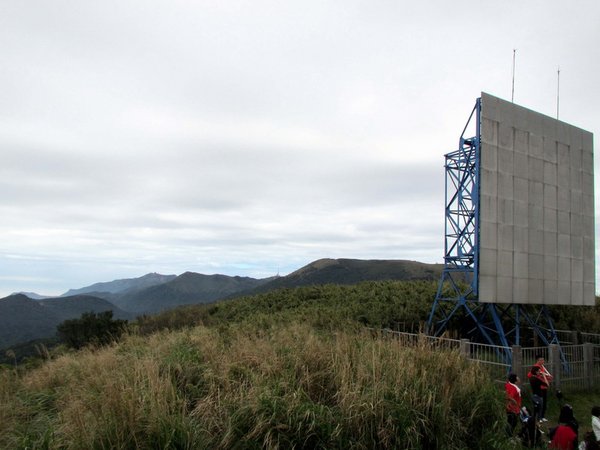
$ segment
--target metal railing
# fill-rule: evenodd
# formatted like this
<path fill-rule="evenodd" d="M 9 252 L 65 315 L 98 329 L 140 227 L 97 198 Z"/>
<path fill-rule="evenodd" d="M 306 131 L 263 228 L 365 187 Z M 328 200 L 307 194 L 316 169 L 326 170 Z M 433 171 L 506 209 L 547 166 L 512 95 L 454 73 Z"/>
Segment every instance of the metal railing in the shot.
<path fill-rule="evenodd" d="M 523 347 L 517 346 L 507 347 L 471 342 L 467 339 L 452 339 L 428 336 L 423 334 L 402 332 L 387 329 L 381 330 L 372 329 L 372 331 L 380 332 L 397 340 L 403 345 L 415 345 L 424 340 L 430 344 L 433 348 L 458 351 L 468 359 L 480 364 L 488 370 L 493 379 L 503 382 L 510 371 L 514 372 L 523 380 L 527 380 L 527 374 L 540 355 L 545 359 L 547 369 L 554 375 L 553 384 L 556 388 L 587 389 L 600 385 L 600 344 L 586 342 L 576 345 L 551 345 L 547 347 Z M 581 333 L 582 338 L 588 339 L 592 336 L 600 336 L 589 333 Z"/>
<path fill-rule="evenodd" d="M 590 333 L 581 332 L 580 334 L 582 342 L 583 343 L 590 343 L 598 345 L 600 345 L 600 334 Z"/>
<path fill-rule="evenodd" d="M 463 353 L 469 360 L 477 362 L 485 366 L 488 370 L 491 376 L 495 379 L 505 379 L 507 374 L 511 368 L 512 352 L 510 348 L 486 344 L 474 343 L 464 338 Z M 468 352 L 466 351 L 468 347 Z"/>

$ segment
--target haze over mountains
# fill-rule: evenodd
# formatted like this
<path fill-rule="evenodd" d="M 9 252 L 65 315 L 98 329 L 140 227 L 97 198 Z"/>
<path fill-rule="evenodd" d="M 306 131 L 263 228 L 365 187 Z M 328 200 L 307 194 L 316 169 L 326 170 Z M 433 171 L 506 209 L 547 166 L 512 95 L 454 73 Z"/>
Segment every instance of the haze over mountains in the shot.
<path fill-rule="evenodd" d="M 140 314 L 150 314 L 188 304 L 208 303 L 223 299 L 265 292 L 277 289 L 323 284 L 353 284 L 364 281 L 393 280 L 438 279 L 443 268 L 442 264 L 428 264 L 412 261 L 396 260 L 320 259 L 286 276 L 257 279 L 246 277 L 219 275 L 209 275 L 187 272 L 177 276 L 151 273 L 138 278 L 101 282 L 77 289 L 71 289 L 60 297 L 49 298 L 33 293 L 12 295 L 0 300 L 0 349 L 25 341 L 53 336 L 59 323 L 65 320 L 78 317 L 84 312 L 98 312 L 113 310 L 114 318 L 133 319 Z"/>

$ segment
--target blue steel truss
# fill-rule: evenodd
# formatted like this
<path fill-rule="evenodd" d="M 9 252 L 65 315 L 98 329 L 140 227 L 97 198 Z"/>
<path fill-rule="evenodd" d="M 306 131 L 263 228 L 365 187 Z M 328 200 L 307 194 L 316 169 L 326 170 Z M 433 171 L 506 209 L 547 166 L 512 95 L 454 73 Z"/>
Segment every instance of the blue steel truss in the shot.
<path fill-rule="evenodd" d="M 446 184 L 445 189 L 445 236 L 444 259 L 445 265 L 428 322 L 428 332 L 436 336 L 442 334 L 456 312 L 462 308 L 478 322 L 470 305 L 471 300 L 477 300 L 478 288 L 479 231 L 478 227 L 479 205 L 480 134 L 481 100 L 478 98 L 460 137 L 458 150 L 445 155 Z M 465 133 L 475 119 L 475 136 L 465 137 Z M 440 317 L 436 319 L 436 311 Z"/>
<path fill-rule="evenodd" d="M 481 121 L 481 99 L 478 98 L 460 137 L 458 150 L 445 155 L 446 190 L 445 195 L 445 232 L 444 267 L 436 295 L 427 324 L 427 333 L 438 337 L 444 332 L 458 311 L 464 312 L 471 328 L 463 329 L 469 337 L 474 336 L 492 345 L 505 347 L 521 344 L 521 324 L 532 328 L 545 345 L 559 343 L 550 314 L 545 306 L 536 309 L 533 305 L 483 303 L 478 300 L 479 276 L 479 199 L 480 173 Z M 496 351 L 509 365 L 512 358 L 511 351 Z M 466 134 L 468 130 L 473 130 L 475 134 Z"/>

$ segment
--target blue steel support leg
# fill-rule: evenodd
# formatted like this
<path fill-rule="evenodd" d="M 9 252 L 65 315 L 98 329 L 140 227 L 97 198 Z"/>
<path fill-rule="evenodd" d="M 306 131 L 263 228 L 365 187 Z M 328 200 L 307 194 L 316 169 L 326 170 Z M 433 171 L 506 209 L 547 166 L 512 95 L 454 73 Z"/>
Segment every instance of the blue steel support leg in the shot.
<path fill-rule="evenodd" d="M 495 304 L 489 304 L 487 307 L 496 330 L 497 336 L 498 334 L 498 339 L 502 346 L 508 347 L 509 345 L 506 336 L 505 331 L 500 318 Z"/>
<path fill-rule="evenodd" d="M 482 335 L 490 344 L 495 345 L 494 341 L 490 336 L 486 330 L 482 325 L 482 323 L 479 317 L 475 315 L 473 311 L 465 303 L 465 308 L 468 314 L 474 321 L 477 327 L 477 328 Z"/>
<path fill-rule="evenodd" d="M 542 305 L 535 319 L 535 321 L 522 307 L 522 315 L 533 330 L 533 331 L 542 341 L 546 345 L 555 344 L 559 346 L 559 352 L 562 366 L 568 374 L 572 371 L 571 367 L 565 355 L 561 345 L 552 319 L 546 305 Z"/>
<path fill-rule="evenodd" d="M 502 322 L 498 314 L 497 308 L 495 304 L 489 304 L 487 307 L 491 316 L 491 317 L 496 329 L 496 334 L 501 345 L 506 349 L 510 347 Z M 496 354 L 503 354 L 506 363 L 512 366 L 512 354 L 507 350 L 501 352 L 496 348 Z M 499 345 L 496 343 L 490 342 L 494 345 Z"/>
<path fill-rule="evenodd" d="M 427 334 L 431 334 L 435 332 L 433 328 L 433 321 L 436 311 L 439 307 L 438 303 L 442 293 L 445 279 L 445 272 L 443 272 L 442 277 L 439 283 L 438 288 L 434 302 L 428 318 L 427 325 Z"/>
<path fill-rule="evenodd" d="M 437 323 L 440 325 L 434 329 L 432 335 L 436 337 L 441 336 L 447 327 L 448 323 L 453 316 L 456 312 L 462 305 L 460 301 L 457 301 L 452 309 L 449 314 L 445 314 L 445 318 Z M 432 313 L 433 315 L 433 310 Z"/>

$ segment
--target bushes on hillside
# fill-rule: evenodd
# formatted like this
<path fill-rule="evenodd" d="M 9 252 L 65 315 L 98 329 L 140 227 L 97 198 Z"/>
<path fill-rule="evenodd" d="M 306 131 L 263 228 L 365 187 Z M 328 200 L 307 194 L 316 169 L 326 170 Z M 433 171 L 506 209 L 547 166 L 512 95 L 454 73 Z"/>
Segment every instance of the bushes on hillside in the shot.
<path fill-rule="evenodd" d="M 104 311 L 106 312 L 96 313 L 90 312 L 82 314 L 81 318 L 75 319 L 67 320 L 58 325 L 57 330 L 60 339 L 67 345 L 73 348 L 78 349 L 90 344 L 99 345 L 104 345 L 119 339 L 125 329 L 127 322 L 126 320 L 113 319 L 113 311 Z"/>
<path fill-rule="evenodd" d="M 353 322 L 376 328 L 394 328 L 399 323 L 418 323 L 427 319 L 437 287 L 436 282 L 426 281 L 377 281 L 360 283 L 356 285 L 322 285 L 283 289 L 253 296 L 223 301 L 214 304 L 185 306 L 153 316 L 137 317 L 137 328 L 141 334 L 150 334 L 162 329 L 173 330 L 200 325 L 215 326 L 231 323 L 266 321 L 277 323 L 294 321 L 300 318 L 316 326 L 325 328 Z"/>

